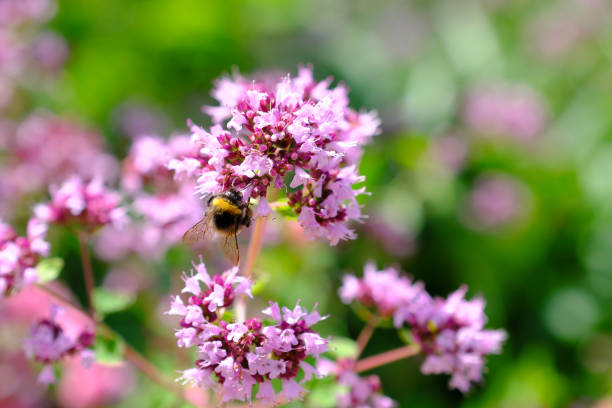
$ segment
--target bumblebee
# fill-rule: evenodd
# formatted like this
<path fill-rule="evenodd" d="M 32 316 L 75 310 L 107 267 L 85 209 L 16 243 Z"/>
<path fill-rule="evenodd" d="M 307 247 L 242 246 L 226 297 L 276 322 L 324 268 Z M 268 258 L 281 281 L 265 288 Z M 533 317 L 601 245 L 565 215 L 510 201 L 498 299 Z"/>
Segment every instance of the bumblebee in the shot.
<path fill-rule="evenodd" d="M 244 203 L 242 199 L 242 195 L 234 189 L 230 189 L 220 194 L 211 196 L 207 203 L 207 209 L 202 219 L 183 234 L 183 241 L 189 243 L 195 243 L 206 238 L 214 232 L 221 238 L 220 244 L 225 255 L 234 265 L 238 265 L 239 259 L 239 249 L 237 239 L 237 234 L 245 227 L 249 227 L 251 223 L 252 213 L 248 203 Z"/>

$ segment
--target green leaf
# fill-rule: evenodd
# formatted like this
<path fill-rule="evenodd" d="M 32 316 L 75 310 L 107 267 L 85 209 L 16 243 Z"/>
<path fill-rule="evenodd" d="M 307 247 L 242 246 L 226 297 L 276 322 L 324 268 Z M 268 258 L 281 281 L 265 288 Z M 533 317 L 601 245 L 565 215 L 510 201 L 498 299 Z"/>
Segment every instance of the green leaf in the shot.
<path fill-rule="evenodd" d="M 93 295 L 96 308 L 97 311 L 103 314 L 109 314 L 123 310 L 132 304 L 134 300 L 134 296 L 122 293 L 110 291 L 102 288 L 96 288 Z"/>
<path fill-rule="evenodd" d="M 98 334 L 95 339 L 94 348 L 97 363 L 98 362 L 104 364 L 116 364 L 123 361 L 124 352 L 125 346 L 123 340 L 113 334 Z"/>
<path fill-rule="evenodd" d="M 398 334 L 400 338 L 404 343 L 409 344 L 414 344 L 414 339 L 411 330 L 403 328 L 398 331 Z"/>
<path fill-rule="evenodd" d="M 60 258 L 47 258 L 40 261 L 37 266 L 36 269 L 39 279 L 39 283 L 45 283 L 57 279 L 60 273 L 64 266 L 64 261 Z"/>
<path fill-rule="evenodd" d="M 294 211 L 288 204 L 288 198 L 282 198 L 270 204 L 271 208 L 277 212 L 285 218 L 293 220 L 297 220 L 297 215 Z"/>
<path fill-rule="evenodd" d="M 343 337 L 334 337 L 330 342 L 328 347 L 329 351 L 336 359 L 345 358 L 355 358 L 358 349 L 355 341 L 349 338 Z"/>
<path fill-rule="evenodd" d="M 271 277 L 269 273 L 265 272 L 261 272 L 258 276 L 252 287 L 252 291 L 253 295 L 257 295 L 261 293 L 270 281 Z"/>
<path fill-rule="evenodd" d="M 342 386 L 332 379 L 323 379 L 325 380 L 318 381 L 311 392 L 308 396 L 308 399 L 312 406 L 319 408 L 332 408 L 337 406 L 337 400 L 336 396 L 346 390 L 347 387 Z"/>
<path fill-rule="evenodd" d="M 228 322 L 232 322 L 234 318 L 233 312 L 229 310 L 225 310 L 221 318 L 221 320 Z"/>

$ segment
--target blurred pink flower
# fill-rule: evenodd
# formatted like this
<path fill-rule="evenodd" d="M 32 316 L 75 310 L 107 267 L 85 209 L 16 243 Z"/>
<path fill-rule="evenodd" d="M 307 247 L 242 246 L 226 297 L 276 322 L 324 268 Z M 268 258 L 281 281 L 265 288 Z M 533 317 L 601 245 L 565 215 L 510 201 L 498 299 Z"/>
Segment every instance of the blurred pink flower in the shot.
<path fill-rule="evenodd" d="M 446 135 L 437 137 L 432 141 L 434 153 L 438 160 L 451 172 L 455 173 L 460 171 L 465 164 L 468 153 L 468 147 L 466 142 L 460 135 Z"/>
<path fill-rule="evenodd" d="M 65 408 L 92 408 L 113 405 L 131 393 L 136 384 L 136 380 L 134 370 L 126 364 L 106 365 L 95 363 L 89 368 L 83 367 L 76 359 L 68 359 L 65 363 L 62 377 L 57 388 L 57 398 L 60 405 Z"/>
<path fill-rule="evenodd" d="M 49 203 L 36 205 L 34 209 L 36 218 L 46 223 L 54 223 L 63 224 L 76 222 L 93 229 L 108 224 L 118 227 L 122 226 L 126 221 L 125 209 L 119 206 L 121 198 L 117 192 L 107 190 L 98 178 L 87 183 L 77 176 L 73 176 L 60 186 L 51 188 L 51 199 Z"/>
<path fill-rule="evenodd" d="M 22 350 L 16 351 L 7 351 L 3 349 L 0 352 L 0 406 L 4 408 L 41 408 L 51 406 L 45 400 L 45 395 L 46 387 L 36 381 L 37 375 L 32 369 L 30 362 L 27 359 Z"/>
<path fill-rule="evenodd" d="M 117 260 L 133 252 L 155 259 L 161 258 L 169 247 L 179 243 L 185 231 L 201 218 L 204 212 L 203 204 L 194 191 L 194 182 L 190 180 L 175 180 L 172 173 L 168 168 L 169 161 L 178 158 L 182 158 L 193 153 L 193 147 L 188 137 L 176 135 L 165 141 L 155 136 L 144 136 L 136 139 L 123 165 L 121 181 L 122 188 L 127 192 L 131 201 L 129 211 L 133 219 L 126 225 L 120 228 L 108 228 L 99 235 L 95 246 L 98 254 L 106 260 Z"/>
<path fill-rule="evenodd" d="M 16 33 L 11 30 L 4 29 L 0 26 L 0 76 L 11 79 L 19 74 L 24 67 L 25 62 L 25 57 L 26 45 L 23 39 L 19 37 Z"/>
<path fill-rule="evenodd" d="M 500 173 L 489 173 L 481 176 L 476 180 L 474 186 L 468 196 L 463 209 L 462 217 L 467 224 L 472 227 L 477 229 L 484 228 L 493 228 L 502 226 L 518 219 L 520 215 L 526 211 L 529 204 L 527 189 L 520 181 L 508 175 Z"/>
<path fill-rule="evenodd" d="M 396 402 L 381 393 L 382 387 L 379 377 L 375 375 L 371 375 L 366 377 L 362 377 L 350 371 L 345 371 L 339 375 L 339 384 L 349 387 L 348 393 L 337 395 L 338 408 L 352 408 L 356 407 L 365 408 L 392 408 L 397 406 Z"/>
<path fill-rule="evenodd" d="M 8 150 L 8 156 L 1 170 L 4 176 L 0 181 L 0 197 L 15 202 L 24 194 L 46 189 L 50 184 L 63 182 L 66 178 L 76 175 L 89 179 L 98 177 L 104 180 L 111 180 L 116 176 L 118 167 L 114 157 L 102 151 L 102 137 L 97 133 L 84 129 L 68 119 L 42 113 L 37 113 L 30 116 L 13 131 L 10 127 L 3 130 L 0 134 L 2 148 Z"/>
<path fill-rule="evenodd" d="M 23 346 L 27 356 L 37 362 L 43 364 L 43 368 L 39 375 L 38 381 L 44 384 L 49 384 L 55 382 L 53 364 L 69 356 L 75 355 L 79 355 L 81 363 L 85 366 L 90 366 L 94 359 L 94 354 L 92 348 L 94 340 L 94 334 L 91 328 L 85 328 L 75 337 L 68 336 L 62 326 L 56 319 L 57 315 L 62 313 L 63 309 L 56 305 L 52 305 L 51 308 L 50 316 L 42 319 L 34 324 L 30 330 L 30 336 L 23 340 Z"/>
<path fill-rule="evenodd" d="M 47 20 L 52 17 L 55 11 L 56 5 L 55 0 L 0 0 L 0 25 L 16 25 L 21 24 L 29 20 L 41 22 Z"/>
<path fill-rule="evenodd" d="M 413 254 L 416 249 L 416 241 L 414 237 L 403 229 L 385 220 L 381 217 L 372 216 L 369 221 L 365 223 L 365 227 L 368 232 L 376 241 L 380 243 L 385 250 L 387 252 L 391 255 L 404 258 Z"/>
<path fill-rule="evenodd" d="M 547 120 L 547 114 L 544 102 L 538 94 L 526 86 L 505 84 L 483 85 L 472 87 L 467 94 L 462 114 L 463 121 L 472 130 L 478 133 L 489 136 L 504 136 L 520 141 L 531 141 L 544 130 Z"/>
<path fill-rule="evenodd" d="M 3 296 L 14 294 L 22 289 L 38 280 L 38 276 L 35 268 L 38 262 L 40 257 L 48 255 L 49 249 L 49 243 L 44 240 L 47 232 L 47 225 L 36 219 L 31 219 L 28 224 L 27 231 L 27 237 L 19 237 L 10 225 L 3 223 L 0 219 L 0 295 Z"/>
<path fill-rule="evenodd" d="M 610 18 L 612 9 L 609 2 L 602 0 L 566 0 L 556 2 L 528 24 L 526 38 L 528 42 L 527 46 L 532 47 L 538 55 L 548 58 L 558 58 L 570 52 L 582 43 L 586 42 L 603 33 Z"/>
<path fill-rule="evenodd" d="M 32 48 L 32 55 L 36 63 L 46 70 L 56 70 L 62 67 L 69 55 L 69 50 L 65 39 L 61 36 L 53 32 L 45 32 L 38 36 Z"/>
<path fill-rule="evenodd" d="M 113 122 L 117 132 L 130 138 L 137 138 L 146 135 L 151 135 L 164 133 L 167 129 L 169 120 L 163 112 L 157 109 L 135 102 L 123 102 L 113 113 Z"/>

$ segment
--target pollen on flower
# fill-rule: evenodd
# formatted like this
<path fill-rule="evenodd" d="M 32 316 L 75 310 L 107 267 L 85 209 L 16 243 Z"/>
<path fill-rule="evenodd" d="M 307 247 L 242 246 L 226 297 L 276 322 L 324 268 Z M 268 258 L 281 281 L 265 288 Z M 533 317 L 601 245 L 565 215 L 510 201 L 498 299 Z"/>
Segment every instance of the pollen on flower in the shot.
<path fill-rule="evenodd" d="M 312 68 L 300 68 L 297 77 L 286 76 L 274 81 L 251 81 L 241 77 L 225 78 L 219 81 L 213 95 L 220 105 L 204 108 L 216 124 L 209 131 L 191 123 L 192 141 L 198 148 L 200 154 L 171 162 L 170 166 L 180 176 L 187 174 L 196 177 L 198 181 L 197 191 L 203 195 L 216 194 L 231 188 L 241 190 L 245 201 L 255 198 L 265 199 L 269 188 L 287 187 L 288 204 L 299 217 L 298 221 L 309 235 L 328 238 L 333 245 L 342 240 L 355 238 L 355 232 L 348 227 L 348 221 L 361 221 L 362 215 L 356 197 L 365 192 L 365 187 L 355 188 L 366 179 L 357 172 L 363 146 L 379 131 L 379 120 L 374 112 L 357 113 L 348 107 L 347 89 L 342 86 L 330 88 L 331 78 L 318 83 L 313 79 Z M 229 118 L 225 129 L 220 125 Z"/>
<path fill-rule="evenodd" d="M 181 328 L 176 331 L 178 347 L 195 347 L 198 357 L 195 367 L 184 371 L 179 380 L 216 390 L 220 384 L 224 401 L 235 400 L 250 401 L 254 398 L 270 403 L 277 397 L 271 381 L 278 378 L 282 384 L 281 396 L 288 400 L 299 398 L 306 390 L 301 386 L 320 372 L 305 360 L 312 358 L 316 359 L 327 350 L 327 341 L 310 328 L 323 318 L 315 309 L 309 312 L 298 304 L 292 309 L 282 308 L 276 303 L 271 302 L 269 307 L 261 312 L 273 321 L 263 321 L 256 317 L 243 322 L 230 322 L 219 319 L 219 309 L 231 306 L 236 296 L 243 293 L 250 294 L 251 282 L 245 278 L 236 276 L 237 268 L 211 278 L 206 271 L 204 264 L 199 263 L 191 275 L 184 275 L 185 286 L 182 292 L 190 295 L 185 303 L 179 295 L 173 300 L 168 314 L 181 316 Z"/>
<path fill-rule="evenodd" d="M 27 229 L 27 237 L 22 237 L 18 236 L 13 228 L 9 225 L 0 221 L 0 296 L 4 296 L 15 293 L 28 285 L 37 281 L 37 274 L 35 269 L 40 257 L 48 255 L 49 249 L 49 244 L 45 240 L 47 230 L 47 226 L 34 218 L 29 221 Z"/>

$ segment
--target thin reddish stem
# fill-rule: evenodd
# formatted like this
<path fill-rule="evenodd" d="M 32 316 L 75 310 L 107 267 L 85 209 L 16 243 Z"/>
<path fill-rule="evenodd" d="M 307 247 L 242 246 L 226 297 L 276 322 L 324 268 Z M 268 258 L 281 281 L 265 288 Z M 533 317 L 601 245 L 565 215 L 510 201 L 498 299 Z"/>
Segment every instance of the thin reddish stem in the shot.
<path fill-rule="evenodd" d="M 378 321 L 378 316 L 372 315 L 368 320 L 367 324 L 364 327 L 360 333 L 357 339 L 357 353 L 355 359 L 359 358 L 372 336 L 376 328 Z"/>
<path fill-rule="evenodd" d="M 251 279 L 256 261 L 261 250 L 266 221 L 267 221 L 267 217 L 258 217 L 255 222 L 255 223 L 248 250 L 244 268 L 243 269 L 243 275 L 248 278 Z M 235 307 L 236 316 L 238 321 L 242 322 L 246 320 L 246 295 L 239 296 L 236 302 Z"/>
<path fill-rule="evenodd" d="M 365 371 L 373 369 L 390 363 L 416 355 L 420 352 L 420 347 L 417 345 L 409 345 L 392 350 L 359 360 L 355 364 L 355 372 L 359 373 Z"/>
<path fill-rule="evenodd" d="M 179 399 L 188 403 L 192 403 L 184 393 L 182 389 L 173 382 L 167 379 L 159 372 L 157 368 L 144 357 L 124 341 L 124 358 L 128 361 L 150 379 L 159 385 L 171 392 Z M 72 301 L 48 287 L 41 285 L 36 286 L 51 296 L 60 303 L 73 309 L 86 317 L 102 332 L 111 333 L 118 337 L 121 337 L 115 333 L 113 329 L 101 322 L 95 319 L 93 315 L 87 312 L 82 309 Z"/>
<path fill-rule="evenodd" d="M 97 321 L 97 316 L 93 294 L 95 289 L 95 282 L 91 260 L 88 247 L 89 241 L 89 235 L 83 232 L 79 232 L 77 235 L 78 240 L 83 272 L 88 301 L 91 314 Z"/>
<path fill-rule="evenodd" d="M 255 264 L 261 249 L 262 245 L 263 238 L 263 234 L 265 230 L 265 225 L 268 217 L 258 217 L 255 222 L 255 224 L 248 250 L 243 275 L 248 278 L 251 278 Z"/>

